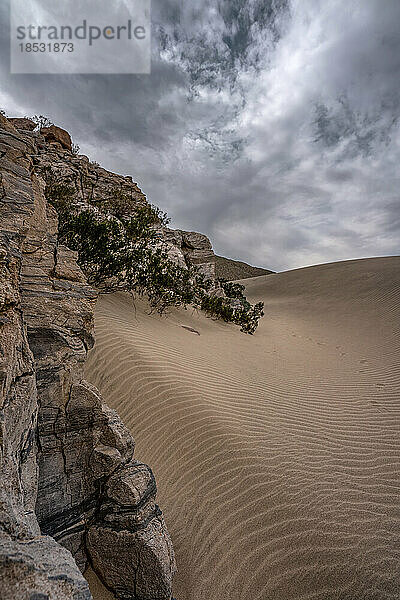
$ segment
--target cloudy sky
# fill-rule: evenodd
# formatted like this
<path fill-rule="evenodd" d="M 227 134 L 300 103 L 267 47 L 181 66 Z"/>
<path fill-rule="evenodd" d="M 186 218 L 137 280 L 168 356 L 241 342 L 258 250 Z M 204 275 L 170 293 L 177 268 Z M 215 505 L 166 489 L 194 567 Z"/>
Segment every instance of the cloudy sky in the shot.
<path fill-rule="evenodd" d="M 9 0 L 1 0 L 0 104 L 10 116 L 44 114 L 69 131 L 84 153 L 113 171 L 132 175 L 153 203 L 170 213 L 172 226 L 207 233 L 217 253 L 277 270 L 351 258 L 400 254 L 400 0 L 152 0 L 152 75 L 9 75 Z"/>

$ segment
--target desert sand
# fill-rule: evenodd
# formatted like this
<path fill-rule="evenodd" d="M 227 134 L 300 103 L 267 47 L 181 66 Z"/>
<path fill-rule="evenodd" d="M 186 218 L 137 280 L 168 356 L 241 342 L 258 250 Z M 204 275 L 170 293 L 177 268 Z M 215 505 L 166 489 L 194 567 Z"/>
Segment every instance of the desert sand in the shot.
<path fill-rule="evenodd" d="M 178 600 L 399 600 L 400 589 L 400 256 L 335 263 L 245 280 L 249 298 L 265 301 L 265 315 L 254 337 L 244 335 L 233 325 L 215 322 L 192 310 L 173 310 L 167 318 L 148 314 L 146 303 L 123 294 L 104 296 L 98 302 L 96 317 L 96 345 L 88 358 L 87 375 L 134 433 L 137 458 L 152 466 L 158 483 L 158 496 L 175 548 L 178 566 L 174 594 Z M 98 586 L 94 592 L 97 599 L 107 598 Z"/>

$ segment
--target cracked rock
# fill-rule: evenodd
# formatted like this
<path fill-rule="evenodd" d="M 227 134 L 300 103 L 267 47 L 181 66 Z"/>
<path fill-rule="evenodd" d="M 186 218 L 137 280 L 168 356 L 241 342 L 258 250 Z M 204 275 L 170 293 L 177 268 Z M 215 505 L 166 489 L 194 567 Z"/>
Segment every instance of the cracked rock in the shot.
<path fill-rule="evenodd" d="M 51 168 L 60 181 L 69 181 L 83 201 L 102 196 L 119 183 L 141 202 L 146 198 L 131 179 L 112 174 L 71 153 L 69 134 L 54 126 L 40 134 L 32 131 L 29 123 L 11 122 L 0 114 L 0 184 L 1 206 L 0 251 L 0 599 L 8 600 L 91 600 L 90 591 L 82 574 L 90 559 L 99 577 L 121 598 L 169 599 L 175 564 L 171 541 L 155 497 L 156 486 L 150 469 L 134 460 L 134 440 L 116 413 L 107 407 L 97 389 L 84 380 L 83 373 L 87 352 L 93 345 L 93 315 L 97 294 L 88 284 L 76 261 L 76 254 L 57 242 L 58 223 L 56 211 L 46 202 L 43 167 Z"/>

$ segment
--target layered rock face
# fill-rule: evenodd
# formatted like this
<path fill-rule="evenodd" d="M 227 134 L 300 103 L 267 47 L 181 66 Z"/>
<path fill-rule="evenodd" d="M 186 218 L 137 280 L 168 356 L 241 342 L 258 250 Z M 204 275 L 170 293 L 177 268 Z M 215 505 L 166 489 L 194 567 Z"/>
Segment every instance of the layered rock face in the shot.
<path fill-rule="evenodd" d="M 22 307 L 20 280 L 23 261 L 22 250 L 29 231 L 29 224 L 34 212 L 34 203 L 29 154 L 34 152 L 34 146 L 30 140 L 18 134 L 12 125 L 0 115 L 0 191 L 1 209 L 0 256 L 1 264 L 0 287 L 0 323 L 1 377 L 2 381 L 0 404 L 0 597 L 4 600 L 39 598 L 88 600 L 91 596 L 87 585 L 69 552 L 57 544 L 53 538 L 41 534 L 35 511 L 38 485 L 37 448 L 37 427 L 38 403 L 34 357 L 28 343 Z"/>
<path fill-rule="evenodd" d="M 68 173 L 85 203 L 86 193 L 103 194 L 111 184 L 112 174 L 101 177 L 96 166 L 89 167 L 89 160 L 64 150 L 60 142 L 45 139 L 19 123 L 19 129 L 0 115 L 0 187 L 1 213 L 0 255 L 1 269 L 0 292 L 1 392 L 0 419 L 0 597 L 4 600 L 17 598 L 33 600 L 85 600 L 92 597 L 81 573 L 89 561 L 108 587 L 123 599 L 169 599 L 175 565 L 172 545 L 160 510 L 155 502 L 156 488 L 151 470 L 134 459 L 134 441 L 116 414 L 105 405 L 97 390 L 83 380 L 83 368 L 88 349 L 92 347 L 93 311 L 97 293 L 88 286 L 76 262 L 76 254 L 57 242 L 57 214 L 44 198 L 44 181 L 39 175 L 45 166 Z M 143 201 L 140 190 L 128 178 L 120 178 Z M 94 186 L 83 185 L 85 169 Z"/>

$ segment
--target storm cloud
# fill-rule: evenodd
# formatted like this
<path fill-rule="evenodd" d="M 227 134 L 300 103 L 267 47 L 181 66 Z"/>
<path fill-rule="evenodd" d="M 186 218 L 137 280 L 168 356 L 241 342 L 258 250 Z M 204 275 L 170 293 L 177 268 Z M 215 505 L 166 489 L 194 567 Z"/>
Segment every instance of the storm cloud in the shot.
<path fill-rule="evenodd" d="M 331 261 L 370 256 L 399 254 L 400 238 L 400 130 L 400 3 L 396 0 L 290 0 L 152 0 L 152 74 L 134 76 L 10 75 L 8 41 L 9 6 L 4 1 L 0 9 L 1 43 L 1 75 L 0 104 L 10 116 L 44 114 L 69 131 L 84 153 L 108 168 L 134 177 L 152 202 L 171 214 L 173 226 L 205 232 L 211 239 L 217 253 L 278 270 Z"/>

